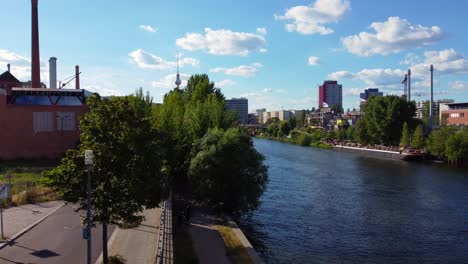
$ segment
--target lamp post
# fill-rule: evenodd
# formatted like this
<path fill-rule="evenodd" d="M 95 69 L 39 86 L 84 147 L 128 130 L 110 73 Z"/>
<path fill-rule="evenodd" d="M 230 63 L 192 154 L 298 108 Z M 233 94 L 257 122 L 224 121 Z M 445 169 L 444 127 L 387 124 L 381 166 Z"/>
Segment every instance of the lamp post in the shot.
<path fill-rule="evenodd" d="M 85 150 L 85 164 L 87 167 L 87 172 L 88 176 L 87 183 L 87 223 L 86 234 L 85 239 L 87 239 L 87 262 L 88 264 L 92 264 L 91 261 L 91 173 L 93 162 L 93 151 L 91 150 Z"/>

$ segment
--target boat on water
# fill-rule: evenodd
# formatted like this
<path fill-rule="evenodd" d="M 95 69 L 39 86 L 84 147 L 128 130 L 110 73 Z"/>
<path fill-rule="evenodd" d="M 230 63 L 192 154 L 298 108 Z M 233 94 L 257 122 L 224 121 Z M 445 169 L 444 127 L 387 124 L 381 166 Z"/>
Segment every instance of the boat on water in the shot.
<path fill-rule="evenodd" d="M 357 153 L 369 156 L 381 158 L 394 159 L 407 161 L 411 161 L 420 160 L 424 157 L 424 153 L 417 152 L 404 150 L 400 151 L 386 150 L 370 148 L 362 147 L 355 147 L 340 145 L 334 145 L 333 148 L 337 151 L 350 152 Z"/>

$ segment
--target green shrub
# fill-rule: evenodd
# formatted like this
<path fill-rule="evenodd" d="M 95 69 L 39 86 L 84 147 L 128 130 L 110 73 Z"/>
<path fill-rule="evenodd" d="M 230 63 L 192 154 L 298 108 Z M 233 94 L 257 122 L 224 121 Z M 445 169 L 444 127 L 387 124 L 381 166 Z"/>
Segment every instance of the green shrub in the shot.
<path fill-rule="evenodd" d="M 299 137 L 298 142 L 300 145 L 305 146 L 309 146 L 311 144 L 312 140 L 312 136 L 311 136 L 307 134 L 301 134 Z"/>
<path fill-rule="evenodd" d="M 113 255 L 115 256 L 110 256 L 109 259 L 109 264 L 125 264 L 126 262 L 126 261 L 122 256 L 118 255 Z"/>

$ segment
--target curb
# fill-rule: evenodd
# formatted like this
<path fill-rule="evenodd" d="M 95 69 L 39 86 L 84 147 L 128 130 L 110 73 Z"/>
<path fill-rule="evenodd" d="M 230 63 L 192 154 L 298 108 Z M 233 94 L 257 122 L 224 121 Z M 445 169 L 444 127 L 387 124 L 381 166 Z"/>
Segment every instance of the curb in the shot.
<path fill-rule="evenodd" d="M 118 226 L 116 226 L 111 236 L 108 241 L 107 246 L 108 244 L 108 249 L 110 248 L 117 235 L 118 231 L 120 230 Z M 103 260 L 102 261 L 103 256 L 102 249 L 101 252 L 98 258 L 95 263 L 96 264 L 101 264 Z"/>
<path fill-rule="evenodd" d="M 0 243 L 0 249 L 1 249 L 6 246 L 6 245 L 12 241 L 16 240 L 19 237 L 34 227 L 43 221 L 49 216 L 54 213 L 65 205 L 65 203 L 62 203 L 62 205 L 60 205 L 47 214 L 42 218 L 38 220 L 29 226 L 25 228 L 19 232 L 14 235 L 11 239 L 6 240 L 6 242 L 4 242 Z"/>

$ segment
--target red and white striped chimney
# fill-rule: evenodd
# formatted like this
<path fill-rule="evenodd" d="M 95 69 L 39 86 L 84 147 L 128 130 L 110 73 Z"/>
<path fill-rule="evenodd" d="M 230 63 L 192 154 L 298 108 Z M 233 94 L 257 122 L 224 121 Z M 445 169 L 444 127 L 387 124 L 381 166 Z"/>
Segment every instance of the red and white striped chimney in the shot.
<path fill-rule="evenodd" d="M 39 41 L 38 18 L 38 0 L 31 0 L 32 6 L 32 47 L 31 45 L 32 50 L 31 75 L 31 82 L 32 80 L 31 87 L 34 88 L 41 88 L 40 73 L 40 64 L 39 45 Z"/>

